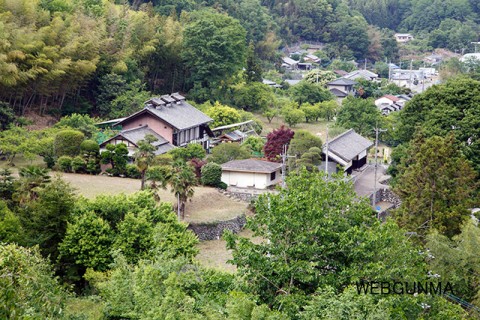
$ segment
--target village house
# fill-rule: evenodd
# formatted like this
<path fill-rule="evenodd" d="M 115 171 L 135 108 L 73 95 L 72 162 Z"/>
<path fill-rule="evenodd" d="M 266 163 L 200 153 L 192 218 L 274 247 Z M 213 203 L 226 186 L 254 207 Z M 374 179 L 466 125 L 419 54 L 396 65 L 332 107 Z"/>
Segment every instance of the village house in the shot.
<path fill-rule="evenodd" d="M 246 160 L 233 160 L 221 165 L 222 169 L 222 175 L 221 180 L 228 186 L 242 188 L 265 189 L 270 186 L 278 184 L 281 180 L 281 172 L 282 164 L 260 160 L 248 159 Z"/>
<path fill-rule="evenodd" d="M 389 113 L 397 111 L 402 110 L 405 105 L 405 103 L 412 99 L 408 96 L 404 95 L 392 96 L 394 95 L 385 95 L 375 100 L 375 104 L 379 110 L 380 110 L 383 115 L 388 115 Z"/>
<path fill-rule="evenodd" d="M 368 70 L 355 70 L 343 76 L 343 78 L 352 80 L 363 79 L 369 81 L 377 81 L 378 79 L 378 74 L 375 73 Z"/>
<path fill-rule="evenodd" d="M 336 89 L 345 93 L 348 95 L 354 95 L 355 93 L 354 87 L 357 83 L 358 82 L 352 80 L 343 78 L 339 78 L 339 79 L 334 80 L 327 83 L 327 87 L 329 90 Z"/>
<path fill-rule="evenodd" d="M 308 54 L 302 59 L 306 62 L 316 63 L 320 63 L 321 61 L 321 59 L 317 56 L 313 54 Z"/>
<path fill-rule="evenodd" d="M 341 103 L 341 101 L 349 95 L 354 95 L 355 93 L 354 85 L 358 83 L 352 80 L 343 78 L 340 78 L 333 81 L 327 83 L 327 87 L 330 92 L 337 97 L 337 102 Z"/>
<path fill-rule="evenodd" d="M 413 35 L 412 35 L 408 33 L 397 33 L 394 35 L 397 42 L 400 43 L 406 43 L 414 39 Z"/>
<path fill-rule="evenodd" d="M 133 153 L 137 145 L 138 141 L 142 140 L 147 134 L 151 134 L 159 140 L 153 144 L 157 147 L 156 154 L 161 154 L 166 152 L 172 148 L 184 146 L 190 143 L 200 143 L 205 149 L 209 149 L 209 137 L 212 133 L 208 125 L 213 120 L 202 112 L 186 102 L 184 97 L 177 93 L 170 95 L 166 95 L 148 100 L 143 109 L 121 120 L 113 126 L 120 127 L 121 131 L 114 137 L 104 142 L 100 145 L 101 149 L 110 144 L 126 143 L 129 148 Z"/>
<path fill-rule="evenodd" d="M 351 174 L 353 170 L 358 169 L 366 165 L 368 150 L 373 146 L 373 142 L 356 133 L 352 128 L 338 136 L 328 142 L 328 162 L 332 161 L 337 164 L 337 169 L 339 165 L 342 171 L 347 174 Z M 327 151 L 327 143 L 323 147 L 323 153 L 326 157 Z"/>
<path fill-rule="evenodd" d="M 299 61 L 294 60 L 288 57 L 283 57 L 282 60 L 283 62 L 281 66 L 287 69 L 295 70 L 299 67 L 298 66 Z"/>

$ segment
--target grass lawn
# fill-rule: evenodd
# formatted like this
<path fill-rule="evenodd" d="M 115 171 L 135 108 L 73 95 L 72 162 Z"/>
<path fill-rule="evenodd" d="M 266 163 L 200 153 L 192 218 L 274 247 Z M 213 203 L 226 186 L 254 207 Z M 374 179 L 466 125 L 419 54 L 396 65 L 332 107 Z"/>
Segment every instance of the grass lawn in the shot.
<path fill-rule="evenodd" d="M 329 130 L 329 138 L 332 138 L 347 130 L 336 126 L 334 122 L 328 122 L 324 120 L 317 121 L 319 122 L 300 123 L 290 129 L 295 130 L 305 130 L 319 137 L 324 141 L 326 140 L 326 129 L 328 124 Z M 264 123 L 264 127 L 261 135 L 266 135 L 276 129 L 285 124 L 285 127 L 289 127 L 283 120 L 283 118 L 278 116 L 273 119 L 271 123 L 268 123 L 268 119 L 260 114 L 256 113 L 255 116 Z"/>
<path fill-rule="evenodd" d="M 231 219 L 245 212 L 248 204 L 231 199 L 220 193 L 215 188 L 203 187 L 195 187 L 195 193 L 193 199 L 186 204 L 186 222 L 201 222 Z M 68 182 L 77 190 L 77 194 L 82 195 L 88 198 L 93 198 L 100 194 L 108 194 L 112 195 L 122 193 L 127 194 L 131 194 L 140 190 L 140 180 L 116 177 L 86 175 L 84 174 L 60 173 L 63 179 Z M 159 190 L 159 194 L 161 201 L 175 203 L 177 198 L 168 190 Z"/>

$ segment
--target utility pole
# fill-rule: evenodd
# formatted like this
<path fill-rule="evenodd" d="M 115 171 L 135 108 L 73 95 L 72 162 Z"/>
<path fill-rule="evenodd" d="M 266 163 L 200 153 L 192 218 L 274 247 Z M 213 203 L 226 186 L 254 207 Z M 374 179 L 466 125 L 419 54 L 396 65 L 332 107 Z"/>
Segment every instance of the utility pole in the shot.
<path fill-rule="evenodd" d="M 328 157 L 329 149 L 328 130 L 328 126 L 327 124 L 326 131 L 326 147 L 325 156 L 325 171 L 327 179 L 328 181 Z"/>
<path fill-rule="evenodd" d="M 375 159 L 374 178 L 374 187 L 373 198 L 373 202 L 372 207 L 373 205 L 374 210 L 376 210 L 376 201 L 377 183 L 377 179 L 378 159 L 378 138 L 379 132 L 385 132 L 388 130 L 386 129 L 382 129 L 378 128 L 378 124 L 374 129 L 376 134 L 375 145 Z M 379 218 L 379 213 L 377 213 L 377 218 Z"/>
<path fill-rule="evenodd" d="M 283 151 L 281 155 L 282 157 L 282 189 L 286 187 L 286 181 L 285 183 L 286 175 L 286 162 L 287 158 L 296 158 L 296 156 L 290 156 L 287 154 L 288 144 L 285 144 L 283 147 Z"/>

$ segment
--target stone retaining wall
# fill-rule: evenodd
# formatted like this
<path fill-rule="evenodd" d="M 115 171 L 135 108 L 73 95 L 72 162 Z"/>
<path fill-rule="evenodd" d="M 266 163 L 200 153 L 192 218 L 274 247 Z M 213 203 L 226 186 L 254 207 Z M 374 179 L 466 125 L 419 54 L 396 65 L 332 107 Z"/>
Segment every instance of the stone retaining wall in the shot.
<path fill-rule="evenodd" d="M 202 241 L 209 240 L 213 240 L 220 239 L 226 229 L 236 233 L 240 232 L 246 224 L 246 216 L 243 214 L 232 219 L 224 221 L 209 222 L 195 223 L 189 223 L 188 229 L 192 230 L 198 237 Z"/>
<path fill-rule="evenodd" d="M 384 201 L 382 202 L 387 202 L 392 204 L 392 207 L 384 211 L 379 212 L 379 218 L 380 216 L 383 220 L 384 219 L 389 215 L 390 211 L 390 210 L 398 208 L 401 204 L 401 199 L 389 188 L 381 188 L 377 190 L 376 195 L 376 201 L 379 202 Z M 373 193 L 369 196 L 370 202 L 374 201 L 373 200 Z"/>

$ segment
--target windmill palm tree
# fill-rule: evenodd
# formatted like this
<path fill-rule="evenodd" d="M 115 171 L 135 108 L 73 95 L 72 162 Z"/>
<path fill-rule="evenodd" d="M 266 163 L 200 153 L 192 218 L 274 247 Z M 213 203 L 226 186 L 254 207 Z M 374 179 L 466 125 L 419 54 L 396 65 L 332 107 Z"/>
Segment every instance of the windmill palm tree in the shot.
<path fill-rule="evenodd" d="M 170 178 L 168 183 L 171 187 L 171 191 L 174 193 L 177 198 L 177 209 L 179 221 L 185 219 L 185 206 L 188 199 L 193 197 L 194 193 L 194 187 L 197 183 L 197 179 L 193 167 L 186 163 L 180 162 L 176 162 L 173 166 L 172 174 Z"/>
<path fill-rule="evenodd" d="M 141 178 L 141 190 L 144 190 L 145 187 L 146 173 L 149 167 L 153 164 L 155 157 L 155 153 L 156 147 L 151 144 L 159 139 L 150 134 L 146 134 L 144 139 L 139 141 L 137 145 L 138 148 L 134 155 L 135 163 L 137 167 L 140 172 Z"/>

